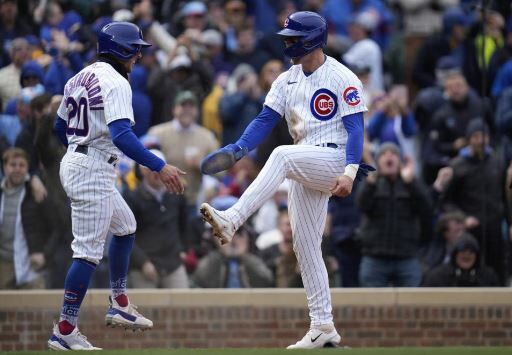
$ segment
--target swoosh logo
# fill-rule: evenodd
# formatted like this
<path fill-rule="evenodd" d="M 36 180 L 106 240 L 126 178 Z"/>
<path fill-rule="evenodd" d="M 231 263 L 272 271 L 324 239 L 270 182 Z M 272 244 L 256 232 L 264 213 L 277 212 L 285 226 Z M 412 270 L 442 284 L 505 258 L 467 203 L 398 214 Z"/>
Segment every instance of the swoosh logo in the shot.
<path fill-rule="evenodd" d="M 294 84 L 298 82 L 296 81 L 288 81 L 288 85 Z"/>
<path fill-rule="evenodd" d="M 311 336 L 311 342 L 313 343 L 323 334 L 320 333 L 317 337 L 313 338 Z"/>

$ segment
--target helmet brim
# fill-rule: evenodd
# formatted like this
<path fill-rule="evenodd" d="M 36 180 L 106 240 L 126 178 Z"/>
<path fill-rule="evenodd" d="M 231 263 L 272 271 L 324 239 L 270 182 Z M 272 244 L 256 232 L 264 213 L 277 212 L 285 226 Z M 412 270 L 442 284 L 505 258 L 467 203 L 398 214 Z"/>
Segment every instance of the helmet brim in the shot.
<path fill-rule="evenodd" d="M 129 42 L 134 45 L 139 45 L 143 47 L 147 47 L 152 46 L 151 44 L 147 42 L 142 39 L 138 39 L 134 41 Z"/>
<path fill-rule="evenodd" d="M 302 37 L 307 36 L 307 34 L 301 31 L 294 30 L 286 28 L 276 33 L 279 35 L 289 37 Z"/>

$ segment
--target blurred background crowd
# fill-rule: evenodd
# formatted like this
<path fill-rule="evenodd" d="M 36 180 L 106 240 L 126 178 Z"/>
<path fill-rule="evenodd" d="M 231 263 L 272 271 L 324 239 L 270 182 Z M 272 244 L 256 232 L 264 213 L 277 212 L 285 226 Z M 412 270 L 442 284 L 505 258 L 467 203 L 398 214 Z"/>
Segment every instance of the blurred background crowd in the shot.
<path fill-rule="evenodd" d="M 329 33 L 326 53 L 350 67 L 363 82 L 367 107 L 364 160 L 379 170 L 355 187 L 351 197 L 330 199 L 323 249 L 332 287 L 509 286 L 512 185 L 512 21 L 510 0 L 219 0 L 197 1 L 163 0 L 0 0 L 0 151 L 3 161 L 0 210 L 0 288 L 61 288 L 71 256 L 71 223 L 69 202 L 59 181 L 59 162 L 66 150 L 51 133 L 64 85 L 69 78 L 95 60 L 96 33 L 111 20 L 134 22 L 142 28 L 145 39 L 152 43 L 130 75 L 136 124 L 133 128 L 146 147 L 187 172 L 185 196 L 169 195 L 153 172 L 124 158 L 118 165 L 118 186 L 137 218 L 137 236 L 131 262 L 129 287 L 164 288 L 209 287 L 301 287 L 300 271 L 292 249 L 292 235 L 287 209 L 287 181 L 226 246 L 220 248 L 212 238 L 211 231 L 198 215 L 198 204 L 207 201 L 218 209 L 229 208 L 246 189 L 276 146 L 293 143 L 283 119 L 263 144 L 223 175 L 202 177 L 199 168 L 202 157 L 219 147 L 234 142 L 262 107 L 265 95 L 276 77 L 290 66 L 276 33 L 290 13 L 300 10 L 316 11 L 328 19 Z M 109 287 L 105 262 L 96 270 L 93 287 Z"/>

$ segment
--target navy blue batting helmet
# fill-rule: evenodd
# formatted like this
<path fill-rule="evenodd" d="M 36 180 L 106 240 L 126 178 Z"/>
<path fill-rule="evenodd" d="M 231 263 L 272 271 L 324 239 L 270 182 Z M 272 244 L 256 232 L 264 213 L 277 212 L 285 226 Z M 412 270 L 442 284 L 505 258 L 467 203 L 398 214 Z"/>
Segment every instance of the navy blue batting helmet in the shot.
<path fill-rule="evenodd" d="M 137 25 L 127 22 L 111 22 L 102 28 L 98 35 L 98 54 L 110 54 L 120 60 L 124 61 L 128 60 L 141 51 L 143 47 L 152 46 L 143 40 L 142 32 Z"/>
<path fill-rule="evenodd" d="M 291 58 L 299 58 L 313 51 L 314 49 L 325 46 L 327 42 L 327 22 L 323 17 L 314 12 L 304 11 L 300 11 L 289 15 L 284 24 L 284 28 L 278 32 L 279 35 L 287 37 L 297 37 L 298 41 L 284 50 L 285 55 Z"/>

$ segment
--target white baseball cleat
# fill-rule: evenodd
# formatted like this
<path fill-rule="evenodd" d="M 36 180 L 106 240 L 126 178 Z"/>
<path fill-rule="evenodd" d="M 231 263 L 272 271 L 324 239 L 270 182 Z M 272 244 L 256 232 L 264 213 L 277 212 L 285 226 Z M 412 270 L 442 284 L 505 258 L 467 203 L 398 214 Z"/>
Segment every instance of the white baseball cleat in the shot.
<path fill-rule="evenodd" d="M 220 240 L 221 245 L 231 242 L 236 231 L 236 230 L 233 224 L 229 219 L 225 217 L 223 212 L 215 209 L 208 204 L 207 203 L 203 203 L 200 208 L 200 212 L 204 220 L 209 223 L 212 227 L 214 236 Z"/>
<path fill-rule="evenodd" d="M 79 350 L 102 350 L 102 348 L 94 347 L 87 339 L 83 334 L 81 334 L 77 326 L 70 334 L 66 335 L 62 335 L 57 324 L 55 324 L 53 329 L 53 333 L 51 337 L 48 341 L 48 345 L 49 349 L 54 350 L 60 351 Z"/>
<path fill-rule="evenodd" d="M 145 330 L 153 328 L 153 322 L 140 314 L 136 309 L 137 307 L 130 303 L 125 307 L 121 307 L 116 301 L 116 300 L 109 296 L 110 307 L 105 318 L 106 325 L 112 327 L 124 327 L 125 329 L 140 330 Z"/>
<path fill-rule="evenodd" d="M 287 349 L 311 349 L 329 347 L 337 347 L 341 340 L 341 337 L 334 328 L 331 332 L 325 332 L 319 329 L 311 328 L 306 334 L 303 338 L 296 343 L 287 347 Z"/>

